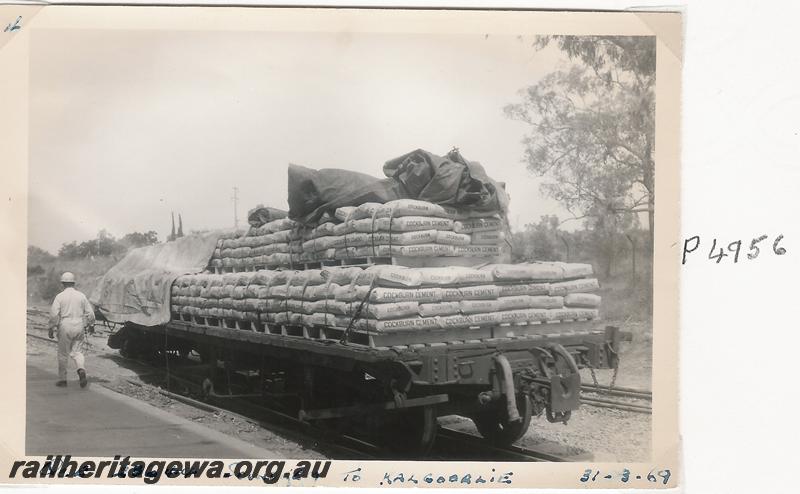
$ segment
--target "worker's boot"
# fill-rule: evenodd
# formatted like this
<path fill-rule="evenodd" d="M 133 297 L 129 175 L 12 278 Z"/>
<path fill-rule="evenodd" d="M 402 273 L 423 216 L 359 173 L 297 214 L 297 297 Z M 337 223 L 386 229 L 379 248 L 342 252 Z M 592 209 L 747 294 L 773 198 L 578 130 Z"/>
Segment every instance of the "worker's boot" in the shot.
<path fill-rule="evenodd" d="M 58 387 L 66 387 L 67 385 L 67 381 L 65 380 L 60 380 L 55 383 L 55 385 Z"/>
<path fill-rule="evenodd" d="M 87 381 L 86 374 L 84 369 L 78 369 L 77 371 L 80 381 L 80 385 L 82 388 L 86 387 L 87 383 Z"/>

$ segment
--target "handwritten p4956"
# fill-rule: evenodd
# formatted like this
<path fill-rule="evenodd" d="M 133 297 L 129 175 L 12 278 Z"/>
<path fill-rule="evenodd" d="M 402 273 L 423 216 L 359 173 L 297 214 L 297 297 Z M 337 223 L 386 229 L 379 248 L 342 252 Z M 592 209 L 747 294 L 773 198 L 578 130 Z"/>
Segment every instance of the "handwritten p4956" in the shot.
<path fill-rule="evenodd" d="M 718 264 L 722 262 L 724 258 L 729 257 L 734 264 L 739 262 L 743 249 L 747 250 L 746 255 L 747 260 L 754 260 L 759 257 L 762 251 L 769 252 L 769 235 L 762 235 L 750 239 L 749 246 L 741 240 L 735 240 L 725 245 L 724 241 L 719 244 L 717 238 L 713 238 L 706 259 L 715 261 Z M 697 235 L 684 240 L 683 245 L 682 264 L 686 265 L 689 255 L 701 248 L 701 237 Z M 771 246 L 771 255 L 783 256 L 787 253 L 786 249 L 780 245 L 784 238 L 784 234 L 778 234 L 773 240 Z"/>

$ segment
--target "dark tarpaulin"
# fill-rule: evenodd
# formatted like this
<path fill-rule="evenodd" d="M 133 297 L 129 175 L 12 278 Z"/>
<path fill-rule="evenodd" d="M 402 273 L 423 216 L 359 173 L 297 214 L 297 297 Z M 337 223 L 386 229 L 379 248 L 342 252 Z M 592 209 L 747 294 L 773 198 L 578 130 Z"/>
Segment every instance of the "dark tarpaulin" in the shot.
<path fill-rule="evenodd" d="M 448 206 L 468 208 L 475 211 L 504 213 L 507 209 L 508 199 L 503 186 L 489 177 L 479 163 L 466 161 L 455 148 L 444 157 L 419 149 L 386 162 L 383 168 L 386 179 L 381 179 L 361 173 L 338 169 L 326 169 L 316 170 L 296 165 L 289 165 L 288 196 L 290 218 L 306 224 L 316 223 L 326 212 L 332 216 L 336 208 L 346 206 L 357 206 L 366 202 L 384 203 L 392 200 L 408 198 L 423 200 Z"/>
<path fill-rule="evenodd" d="M 202 272 L 207 266 L 222 232 L 189 235 L 172 241 L 131 250 L 123 259 L 109 270 L 100 281 L 91 294 L 90 301 L 109 321 L 117 323 L 131 322 L 146 326 L 153 326 L 165 324 L 171 319 L 170 302 L 172 282 L 180 275 Z"/>
<path fill-rule="evenodd" d="M 271 221 L 279 219 L 285 218 L 289 215 L 286 211 L 270 207 L 266 207 L 260 204 L 248 212 L 247 220 L 250 226 L 256 228 L 261 226 Z"/>
<path fill-rule="evenodd" d="M 384 174 L 399 181 L 412 198 L 443 205 L 469 209 L 479 212 L 506 212 L 508 205 L 508 198 L 503 185 L 490 178 L 480 163 L 468 161 L 462 157 L 457 149 L 450 151 L 444 158 L 420 149 L 411 152 L 386 162 L 383 168 Z"/>
<path fill-rule="evenodd" d="M 380 179 L 362 173 L 339 169 L 323 169 L 317 170 L 297 165 L 290 164 L 288 171 L 288 191 L 289 217 L 304 224 L 316 223 L 327 211 L 331 216 L 338 207 L 358 205 L 368 202 L 376 202 L 383 203 L 391 200 L 409 197 L 402 190 L 402 185 L 394 179 Z"/>

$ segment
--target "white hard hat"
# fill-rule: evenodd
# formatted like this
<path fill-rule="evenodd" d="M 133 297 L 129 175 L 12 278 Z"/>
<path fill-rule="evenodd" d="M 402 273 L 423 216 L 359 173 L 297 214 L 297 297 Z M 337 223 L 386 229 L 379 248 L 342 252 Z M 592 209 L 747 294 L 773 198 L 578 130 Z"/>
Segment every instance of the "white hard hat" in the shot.
<path fill-rule="evenodd" d="M 70 272 L 67 272 L 63 273 L 60 279 L 61 284 L 62 283 L 75 283 L 76 279 L 74 274 Z"/>

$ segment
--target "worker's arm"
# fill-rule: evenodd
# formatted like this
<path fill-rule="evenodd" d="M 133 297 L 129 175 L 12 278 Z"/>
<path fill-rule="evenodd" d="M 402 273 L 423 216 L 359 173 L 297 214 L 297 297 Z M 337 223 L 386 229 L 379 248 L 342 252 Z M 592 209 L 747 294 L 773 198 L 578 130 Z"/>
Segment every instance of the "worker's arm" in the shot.
<path fill-rule="evenodd" d="M 91 304 L 85 296 L 83 302 L 84 308 L 84 328 L 93 328 L 95 321 L 95 317 L 94 310 Z"/>
<path fill-rule="evenodd" d="M 51 306 L 50 313 L 49 323 L 48 328 L 48 334 L 50 338 L 54 338 L 54 331 L 60 323 L 60 300 L 58 296 L 56 296 Z"/>

